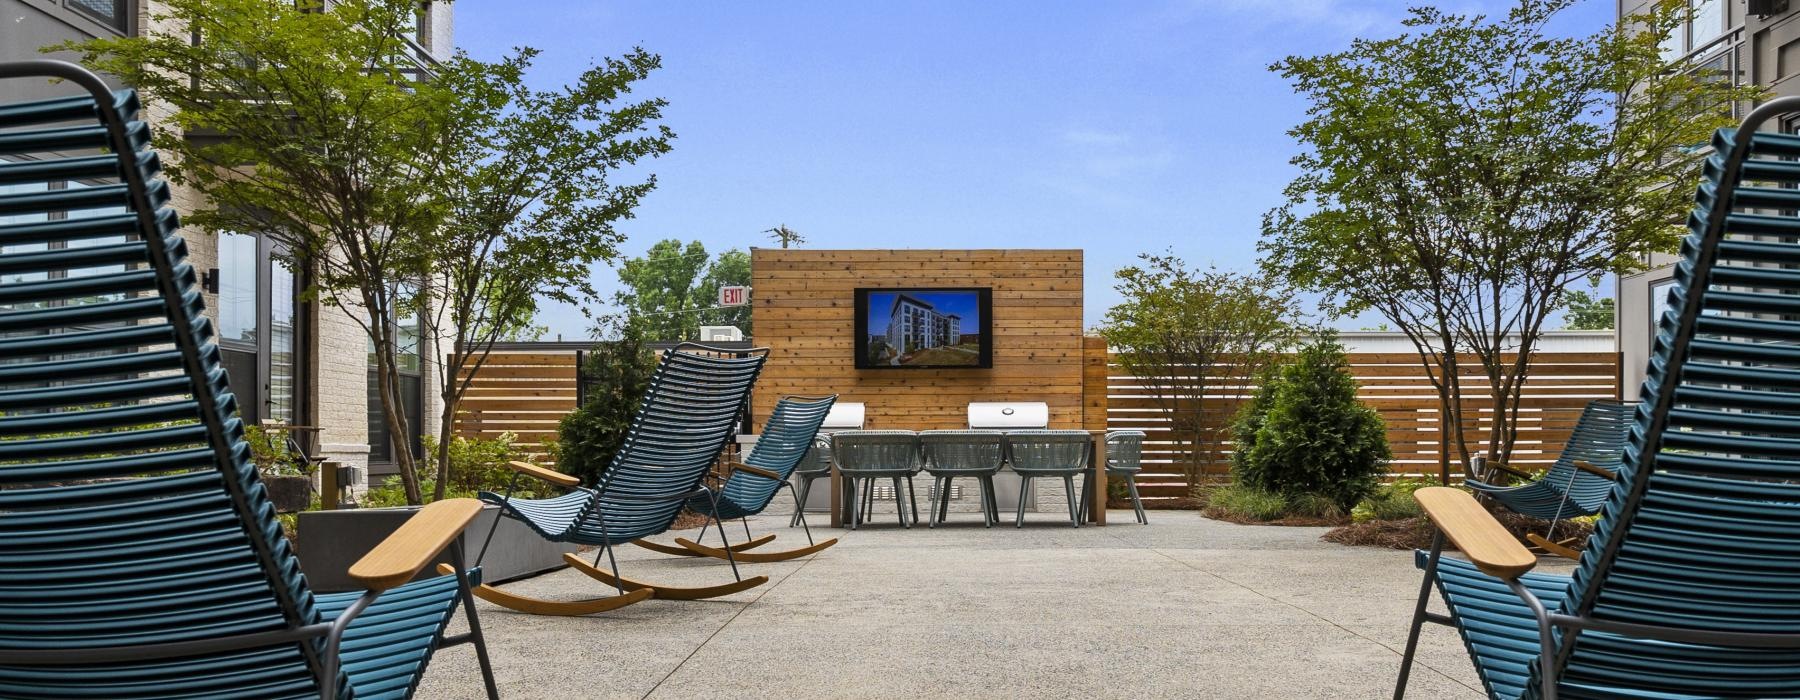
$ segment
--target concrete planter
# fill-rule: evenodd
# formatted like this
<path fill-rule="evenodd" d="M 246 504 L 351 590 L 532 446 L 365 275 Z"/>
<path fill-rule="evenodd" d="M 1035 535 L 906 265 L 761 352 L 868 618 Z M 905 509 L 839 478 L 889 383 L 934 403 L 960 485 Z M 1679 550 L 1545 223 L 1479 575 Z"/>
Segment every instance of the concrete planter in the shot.
<path fill-rule="evenodd" d="M 339 591 L 359 588 L 347 577 L 348 568 L 401 525 L 417 509 L 404 507 L 302 512 L 298 517 L 299 560 L 310 586 L 317 591 Z M 533 575 L 565 566 L 561 554 L 576 551 L 576 545 L 548 542 L 520 522 L 510 519 L 502 519 L 482 564 L 485 583 L 497 583 Z M 465 532 L 466 555 L 471 565 L 499 514 L 499 507 L 487 505 Z M 436 576 L 435 564 L 421 573 L 421 578 Z M 447 552 L 437 560 L 446 564 L 450 559 Z"/>
<path fill-rule="evenodd" d="M 303 511 L 311 505 L 312 482 L 310 477 L 294 475 L 265 475 L 261 477 L 265 488 L 278 513 L 291 513 Z"/>

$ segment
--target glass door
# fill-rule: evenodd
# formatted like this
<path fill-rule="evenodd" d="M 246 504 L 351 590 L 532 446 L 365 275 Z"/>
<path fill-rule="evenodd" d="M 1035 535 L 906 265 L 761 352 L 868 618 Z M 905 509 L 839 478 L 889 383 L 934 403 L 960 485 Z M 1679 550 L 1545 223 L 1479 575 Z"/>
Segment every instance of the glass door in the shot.
<path fill-rule="evenodd" d="M 277 243 L 264 236 L 227 232 L 218 235 L 218 320 L 220 345 L 231 391 L 237 398 L 240 412 L 247 424 L 257 425 L 266 419 L 297 423 L 299 387 L 297 312 L 298 279 L 287 264 L 276 259 Z"/>

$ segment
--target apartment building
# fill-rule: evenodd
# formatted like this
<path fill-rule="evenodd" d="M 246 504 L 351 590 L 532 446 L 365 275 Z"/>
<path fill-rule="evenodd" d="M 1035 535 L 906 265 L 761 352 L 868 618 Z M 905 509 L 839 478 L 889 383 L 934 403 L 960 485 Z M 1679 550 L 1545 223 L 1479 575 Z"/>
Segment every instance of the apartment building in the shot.
<path fill-rule="evenodd" d="M 195 267 L 203 272 L 208 314 L 214 319 L 233 391 L 248 422 L 275 420 L 318 429 L 301 435 L 308 448 L 340 463 L 362 467 L 377 480 L 391 471 L 396 449 L 418 449 L 418 435 L 388 435 L 375 396 L 367 336 L 357 319 L 330 305 L 306 301 L 300 296 L 308 282 L 307 269 L 291 269 L 279 260 L 281 243 L 256 231 L 207 232 L 188 226 L 184 231 Z M 90 37 L 138 35 L 150 30 L 156 0 L 0 0 L 0 61 L 45 57 L 39 48 Z M 414 432 L 434 435 L 438 408 L 434 377 L 435 344 L 420 336 L 418 319 L 391 319 L 407 342 L 404 350 L 402 383 Z M 422 70 L 428 71 L 452 52 L 453 18 L 449 2 L 427 2 L 417 29 L 413 53 Z M 69 86 L 26 80 L 0 81 L 0 103 L 74 94 Z M 177 186 L 173 202 L 179 211 L 192 211 L 205 195 Z M 172 126 L 156 123 L 156 106 L 149 106 L 153 128 L 166 132 Z M 46 218 L 81 216 L 90 212 L 51 212 Z M 82 182 L 68 182 L 61 187 L 82 187 Z"/>
<path fill-rule="evenodd" d="M 932 304 L 901 293 L 896 297 L 891 309 L 886 335 L 887 344 L 899 355 L 921 350 L 961 343 L 961 317 L 957 314 L 945 314 L 938 311 Z"/>
<path fill-rule="evenodd" d="M 1690 0 L 1691 18 L 1663 44 L 1664 55 L 1674 62 L 1717 79 L 1765 86 L 1775 96 L 1800 95 L 1800 3 L 1789 0 Z M 1618 279 L 1615 327 L 1623 362 L 1625 399 L 1635 399 L 1642 381 L 1657 318 L 1661 315 L 1673 275 L 1674 255 L 1654 254 L 1645 261 L 1651 269 Z M 1652 0 L 1618 0 L 1618 12 L 1621 20 L 1646 11 Z M 1800 132 L 1800 118 L 1793 117 L 1765 126 L 1788 132 Z M 1744 106 L 1739 106 L 1739 116 L 1744 115 Z"/>

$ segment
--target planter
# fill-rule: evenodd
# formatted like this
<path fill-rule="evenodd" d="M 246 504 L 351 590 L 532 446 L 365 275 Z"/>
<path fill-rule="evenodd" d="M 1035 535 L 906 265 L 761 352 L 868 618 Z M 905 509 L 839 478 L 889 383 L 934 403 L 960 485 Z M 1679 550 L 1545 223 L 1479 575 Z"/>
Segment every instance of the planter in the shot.
<path fill-rule="evenodd" d="M 295 475 L 265 475 L 261 477 L 265 488 L 278 513 L 294 513 L 306 510 L 311 504 L 312 482 L 310 477 Z"/>
<path fill-rule="evenodd" d="M 311 589 L 328 592 L 360 589 L 347 576 L 348 568 L 396 529 L 418 509 L 409 507 L 303 512 L 299 514 L 297 529 L 298 550 L 301 566 Z M 517 520 L 499 518 L 499 507 L 488 505 L 464 533 L 467 562 L 472 564 L 496 518 L 499 524 L 482 565 L 484 583 L 497 583 L 529 576 L 563 567 L 562 553 L 576 551 L 576 545 L 548 542 Z M 437 576 L 435 564 L 425 568 L 419 578 Z M 450 559 L 447 550 L 436 562 L 448 563 Z"/>

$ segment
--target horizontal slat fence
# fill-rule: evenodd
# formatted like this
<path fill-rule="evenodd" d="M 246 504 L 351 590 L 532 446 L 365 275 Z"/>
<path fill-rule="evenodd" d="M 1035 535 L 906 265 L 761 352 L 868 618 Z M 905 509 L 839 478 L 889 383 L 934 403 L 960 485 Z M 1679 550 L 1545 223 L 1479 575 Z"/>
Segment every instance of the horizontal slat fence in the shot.
<path fill-rule="evenodd" d="M 492 439 L 511 431 L 525 452 L 542 453 L 544 441 L 554 439 L 561 418 L 577 407 L 578 352 L 501 351 L 492 351 L 480 368 L 473 370 L 474 378 L 459 407 L 455 425 L 456 435 Z"/>
<path fill-rule="evenodd" d="M 1528 469 L 1549 465 L 1560 452 L 1581 410 L 1591 399 L 1619 397 L 1619 359 L 1616 353 L 1534 353 L 1522 395 L 1512 464 Z M 1359 399 L 1382 414 L 1394 456 L 1390 471 L 1396 475 L 1436 475 L 1443 435 L 1435 391 L 1417 355 L 1405 353 L 1352 353 L 1347 357 L 1360 386 Z M 1105 405 L 1108 430 L 1136 429 L 1147 432 L 1143 471 L 1137 481 L 1145 499 L 1166 500 L 1187 497 L 1192 489 L 1185 468 L 1189 447 L 1170 433 L 1170 418 L 1145 383 L 1122 368 L 1115 354 L 1109 356 Z M 1472 357 L 1462 359 L 1464 420 L 1462 428 L 1473 452 L 1485 444 L 1494 417 L 1492 401 L 1485 398 L 1488 383 Z M 1254 393 L 1254 386 L 1223 386 L 1209 389 L 1202 411 L 1204 425 L 1209 429 L 1229 425 L 1241 403 Z M 1203 477 L 1222 477 L 1230 471 L 1228 461 L 1215 460 L 1203 466 Z M 1228 443 L 1220 452 L 1229 455 Z M 1228 433 L 1215 433 L 1222 441 Z"/>

